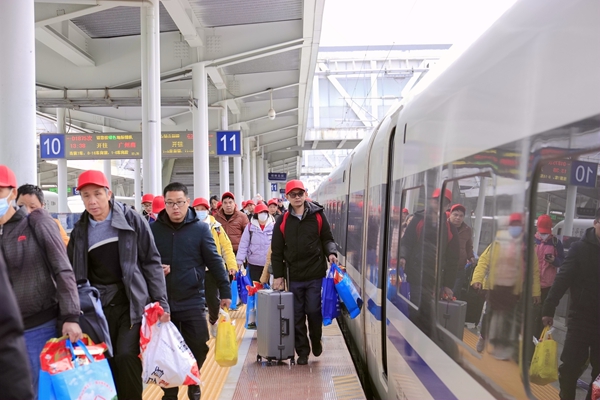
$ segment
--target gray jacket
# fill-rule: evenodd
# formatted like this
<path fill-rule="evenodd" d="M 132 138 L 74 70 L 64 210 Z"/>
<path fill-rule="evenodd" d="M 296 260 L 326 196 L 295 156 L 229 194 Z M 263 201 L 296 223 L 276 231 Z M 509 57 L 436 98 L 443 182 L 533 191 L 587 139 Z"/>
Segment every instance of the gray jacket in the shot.
<path fill-rule="evenodd" d="M 123 204 L 111 201 L 112 216 L 111 225 L 119 231 L 118 236 L 119 255 L 123 276 L 123 282 L 126 294 L 130 302 L 130 314 L 131 324 L 141 322 L 145 306 L 151 302 L 158 301 L 165 311 L 169 313 L 164 275 L 161 264 L 161 259 L 157 249 L 147 221 L 139 214 Z M 77 280 L 88 279 L 88 237 L 89 213 L 85 211 L 73 229 L 67 251 L 75 272 Z"/>

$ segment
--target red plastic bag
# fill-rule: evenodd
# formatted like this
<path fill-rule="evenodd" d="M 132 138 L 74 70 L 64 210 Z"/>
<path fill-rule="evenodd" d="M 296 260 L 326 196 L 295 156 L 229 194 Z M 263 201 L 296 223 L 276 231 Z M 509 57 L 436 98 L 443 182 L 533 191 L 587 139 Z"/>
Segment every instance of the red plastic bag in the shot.
<path fill-rule="evenodd" d="M 54 338 L 47 341 L 40 354 L 41 369 L 51 374 L 55 374 L 61 372 L 74 368 L 71 352 L 66 345 L 67 335 L 60 338 Z M 108 347 L 103 343 L 96 344 L 85 334 L 82 341 L 86 346 L 91 355 L 98 361 L 105 359 L 104 353 Z M 88 360 L 84 352 L 76 349 L 75 353 L 80 366 Z"/>
<path fill-rule="evenodd" d="M 600 375 L 598 376 L 597 376 L 592 385 L 592 390 L 591 399 L 594 400 L 600 400 Z"/>

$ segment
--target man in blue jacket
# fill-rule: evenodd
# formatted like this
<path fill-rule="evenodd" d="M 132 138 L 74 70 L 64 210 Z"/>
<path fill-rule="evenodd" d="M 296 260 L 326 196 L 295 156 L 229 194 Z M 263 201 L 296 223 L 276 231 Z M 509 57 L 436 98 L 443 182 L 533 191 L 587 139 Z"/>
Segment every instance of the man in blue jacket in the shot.
<path fill-rule="evenodd" d="M 206 343 L 209 339 L 208 327 L 204 309 L 205 300 L 204 291 L 205 269 L 208 268 L 215 280 L 221 295 L 221 308 L 228 308 L 231 304 L 231 292 L 230 283 L 221 257 L 218 253 L 209 225 L 199 220 L 195 211 L 190 205 L 187 186 L 176 182 L 164 187 L 165 209 L 158 214 L 157 221 L 151 225 L 157 247 L 161 256 L 166 282 L 172 321 L 178 328 L 197 361 L 198 368 L 201 368 L 209 349 Z M 200 400 L 200 386 L 194 385 L 188 387 L 188 396 L 190 400 Z M 164 389 L 163 400 L 177 400 L 178 388 Z"/>

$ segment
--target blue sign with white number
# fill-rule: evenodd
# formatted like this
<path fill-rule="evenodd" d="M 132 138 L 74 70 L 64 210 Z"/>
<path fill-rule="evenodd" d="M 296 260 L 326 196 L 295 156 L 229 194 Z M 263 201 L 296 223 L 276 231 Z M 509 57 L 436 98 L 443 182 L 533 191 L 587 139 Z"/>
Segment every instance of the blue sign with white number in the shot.
<path fill-rule="evenodd" d="M 271 172 L 269 173 L 268 174 L 268 180 L 271 181 L 284 181 L 284 183 L 287 179 L 287 173 L 281 173 Z"/>
<path fill-rule="evenodd" d="M 64 134 L 40 134 L 40 158 L 45 159 L 60 159 L 65 158 L 65 138 Z"/>
<path fill-rule="evenodd" d="M 596 187 L 597 182 L 598 178 L 598 164 L 589 162 L 574 160 L 571 165 L 571 170 L 570 183 L 571 185 L 587 187 Z"/>
<path fill-rule="evenodd" d="M 281 194 L 285 194 L 285 188 L 284 190 L 283 188 L 279 190 L 280 195 Z"/>
<path fill-rule="evenodd" d="M 217 139 L 216 144 L 216 152 L 217 156 L 242 156 L 241 139 L 241 131 L 217 131 L 216 134 Z"/>
<path fill-rule="evenodd" d="M 271 186 L 271 191 L 273 192 L 277 192 L 278 186 L 276 183 L 272 183 Z"/>

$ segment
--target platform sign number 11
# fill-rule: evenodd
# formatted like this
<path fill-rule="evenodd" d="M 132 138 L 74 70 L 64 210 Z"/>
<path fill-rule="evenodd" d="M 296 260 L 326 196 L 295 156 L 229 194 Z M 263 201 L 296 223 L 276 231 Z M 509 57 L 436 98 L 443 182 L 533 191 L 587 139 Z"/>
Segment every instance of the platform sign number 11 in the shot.
<path fill-rule="evenodd" d="M 596 187 L 597 182 L 598 178 L 598 164 L 594 163 L 579 161 L 576 160 L 572 162 L 571 171 L 571 178 L 570 182 L 572 185 L 588 187 Z"/>
<path fill-rule="evenodd" d="M 40 158 L 45 159 L 58 159 L 65 158 L 65 151 L 64 149 L 65 139 L 63 134 L 41 134 L 40 137 Z"/>
<path fill-rule="evenodd" d="M 216 152 L 217 156 L 241 156 L 241 131 L 216 131 L 217 139 L 217 146 Z"/>

